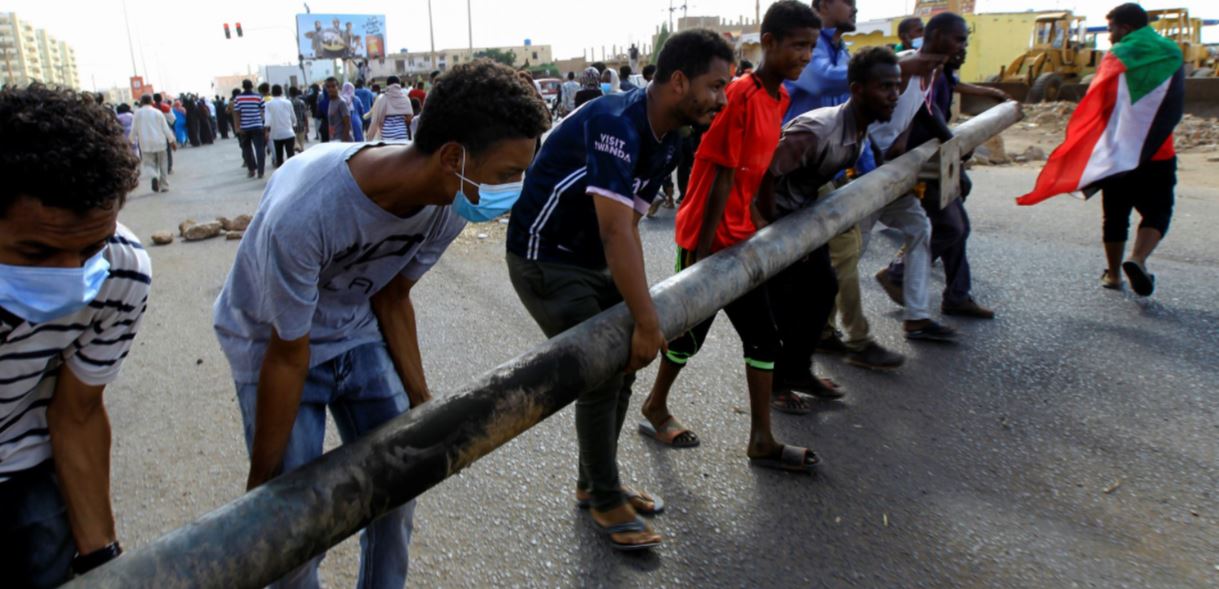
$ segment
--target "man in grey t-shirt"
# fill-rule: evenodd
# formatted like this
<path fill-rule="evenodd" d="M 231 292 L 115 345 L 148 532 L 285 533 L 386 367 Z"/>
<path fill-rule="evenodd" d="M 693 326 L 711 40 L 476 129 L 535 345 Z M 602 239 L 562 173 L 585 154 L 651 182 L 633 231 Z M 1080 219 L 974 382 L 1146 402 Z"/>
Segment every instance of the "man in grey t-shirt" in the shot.
<path fill-rule="evenodd" d="M 215 331 L 231 366 L 251 458 L 248 489 L 321 456 L 327 406 L 345 444 L 430 398 L 419 348 L 411 290 L 466 224 L 463 218 L 486 219 L 492 205 L 503 207 L 501 186 L 495 204 L 479 196 L 490 185 L 517 182 L 532 159 L 535 142 L 551 123 L 543 101 L 509 69 L 484 61 L 455 67 L 432 90 L 440 98 L 412 144 L 327 144 L 289 160 L 271 179 L 214 309 Z M 405 584 L 413 502 L 380 517 L 363 532 L 359 586 L 400 587 Z M 320 555 L 283 578 L 282 586 L 316 586 Z"/>

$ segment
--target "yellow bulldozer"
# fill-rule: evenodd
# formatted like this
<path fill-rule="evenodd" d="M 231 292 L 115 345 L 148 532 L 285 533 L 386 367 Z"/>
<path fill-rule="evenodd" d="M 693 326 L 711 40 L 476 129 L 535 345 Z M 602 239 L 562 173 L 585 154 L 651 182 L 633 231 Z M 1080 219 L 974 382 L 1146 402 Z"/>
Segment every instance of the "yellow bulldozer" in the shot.
<path fill-rule="evenodd" d="M 1087 77 L 1095 72 L 1104 53 L 1095 49 L 1095 36 L 1088 33 L 1084 17 L 1074 16 L 1070 11 L 1041 14 L 1035 22 L 1029 50 L 1015 59 L 1010 65 L 1001 69 L 1000 73 L 986 80 L 989 85 L 1000 88 L 1018 100 L 1029 102 L 1055 101 L 1059 99 L 1062 88 L 1067 85 L 1079 84 Z"/>
<path fill-rule="evenodd" d="M 1183 8 L 1147 10 L 1152 27 L 1161 35 L 1176 42 L 1182 50 L 1187 76 L 1194 77 L 1209 77 L 1214 75 L 1214 62 L 1209 50 L 1201 41 L 1202 19 L 1191 18 L 1188 9 Z"/>

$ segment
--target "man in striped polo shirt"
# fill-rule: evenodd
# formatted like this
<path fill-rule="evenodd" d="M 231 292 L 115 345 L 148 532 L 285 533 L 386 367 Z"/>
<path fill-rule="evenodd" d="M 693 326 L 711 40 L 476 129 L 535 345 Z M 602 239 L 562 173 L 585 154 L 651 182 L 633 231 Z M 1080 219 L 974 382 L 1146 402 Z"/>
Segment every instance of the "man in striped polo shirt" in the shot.
<path fill-rule="evenodd" d="M 254 177 L 256 172 L 259 179 L 263 177 L 265 167 L 266 151 L 266 137 L 264 127 L 264 104 L 263 97 L 254 91 L 252 80 L 245 79 L 242 83 L 243 92 L 234 98 L 233 102 L 234 116 L 238 125 L 238 134 L 243 152 L 243 157 L 248 170 L 248 177 Z"/>
<path fill-rule="evenodd" d="M 0 567 L 4 572 L 3 586 L 54 587 L 120 554 L 109 490 L 111 430 L 102 398 L 105 386 L 115 379 L 140 325 L 151 280 L 150 260 L 134 236 L 115 221 L 126 194 L 138 184 L 138 163 L 117 120 L 103 107 L 68 91 L 54 91 L 36 84 L 24 89 L 0 90 L 0 173 L 7 179 L 0 188 Z"/>

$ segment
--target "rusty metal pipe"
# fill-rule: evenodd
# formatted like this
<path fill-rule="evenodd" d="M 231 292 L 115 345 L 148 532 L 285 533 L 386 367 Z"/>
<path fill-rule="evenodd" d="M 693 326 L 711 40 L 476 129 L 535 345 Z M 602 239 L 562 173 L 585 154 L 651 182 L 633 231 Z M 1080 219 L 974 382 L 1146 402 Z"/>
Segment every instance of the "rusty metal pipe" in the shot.
<path fill-rule="evenodd" d="M 284 475 L 72 582 L 71 587 L 155 588 L 204 587 L 230 588 L 263 586 L 365 527 L 370 521 L 416 497 L 571 403 L 580 393 L 624 368 L 633 324 L 627 308 L 621 304 L 491 370 L 464 387 L 397 418 L 358 441 L 337 448 L 304 467 Z M 675 337 L 912 188 L 919 170 L 937 151 L 936 141 L 916 149 L 832 193 L 814 206 L 778 221 L 745 242 L 721 252 L 655 286 L 652 293 L 666 336 Z M 971 150 L 1021 118 L 1017 104 L 1009 103 L 992 109 L 956 129 L 964 151 Z"/>

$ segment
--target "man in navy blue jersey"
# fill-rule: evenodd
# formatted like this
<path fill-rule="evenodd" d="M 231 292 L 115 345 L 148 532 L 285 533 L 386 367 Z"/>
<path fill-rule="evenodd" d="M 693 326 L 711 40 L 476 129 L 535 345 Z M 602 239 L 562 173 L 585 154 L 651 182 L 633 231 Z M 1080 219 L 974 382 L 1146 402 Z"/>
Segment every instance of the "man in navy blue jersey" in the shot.
<path fill-rule="evenodd" d="M 554 336 L 624 300 L 635 321 L 626 372 L 580 395 L 575 406 L 580 452 L 577 496 L 617 549 L 634 550 L 657 546 L 661 540 L 636 515 L 660 513 L 664 502 L 621 485 L 616 461 L 617 439 L 627 411 L 635 371 L 649 364 L 666 345 L 648 288 L 637 224 L 678 162 L 679 127 L 707 123 L 726 102 L 724 90 L 730 80 L 733 49 L 711 30 L 690 30 L 670 37 L 659 56 L 655 78 L 648 87 L 599 98 L 576 110 L 553 131 L 527 173 L 524 190 L 510 217 L 507 260 L 512 283 L 524 305 L 548 337 Z"/>

